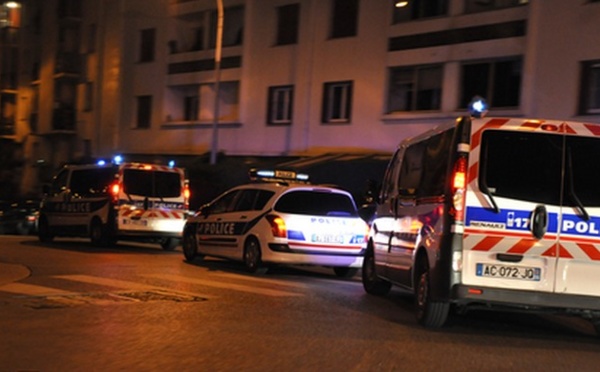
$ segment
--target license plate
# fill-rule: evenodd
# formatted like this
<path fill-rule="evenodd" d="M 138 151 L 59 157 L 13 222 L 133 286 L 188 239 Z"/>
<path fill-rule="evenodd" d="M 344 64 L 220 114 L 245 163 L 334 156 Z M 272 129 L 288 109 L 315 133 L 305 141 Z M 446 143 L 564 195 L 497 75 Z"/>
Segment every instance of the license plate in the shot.
<path fill-rule="evenodd" d="M 314 234 L 313 236 L 312 234 L 312 242 L 321 243 L 338 244 L 342 244 L 344 243 L 344 239 L 343 235 L 318 234 Z"/>
<path fill-rule="evenodd" d="M 541 269 L 536 267 L 514 266 L 500 265 L 492 264 L 476 263 L 476 275 L 482 277 L 486 277 L 501 278 L 534 281 L 541 281 Z"/>
<path fill-rule="evenodd" d="M 147 220 L 138 220 L 124 219 L 123 222 L 124 225 L 130 225 L 143 226 L 147 226 Z"/>

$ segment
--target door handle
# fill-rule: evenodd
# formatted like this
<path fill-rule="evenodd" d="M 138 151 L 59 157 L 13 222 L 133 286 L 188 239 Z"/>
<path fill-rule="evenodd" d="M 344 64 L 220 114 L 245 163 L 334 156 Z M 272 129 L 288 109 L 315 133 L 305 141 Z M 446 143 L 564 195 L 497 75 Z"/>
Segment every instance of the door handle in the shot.
<path fill-rule="evenodd" d="M 548 214 L 546 209 L 544 205 L 539 205 L 533 210 L 531 217 L 531 231 L 534 237 L 539 240 L 543 238 L 543 237 L 547 231 L 548 221 Z"/>

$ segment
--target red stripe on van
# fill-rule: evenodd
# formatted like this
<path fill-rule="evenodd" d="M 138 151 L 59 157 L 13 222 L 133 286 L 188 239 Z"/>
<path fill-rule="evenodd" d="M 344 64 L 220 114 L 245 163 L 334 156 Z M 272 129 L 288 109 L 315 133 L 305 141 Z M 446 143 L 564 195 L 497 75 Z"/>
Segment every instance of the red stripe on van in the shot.
<path fill-rule="evenodd" d="M 510 120 L 508 119 L 491 119 L 491 120 L 481 126 L 477 131 L 472 134 L 471 141 L 471 148 L 473 149 L 480 145 L 482 132 L 487 129 L 493 128 L 497 128 L 503 125 Z"/>
<path fill-rule="evenodd" d="M 589 130 L 592 134 L 596 136 L 600 136 L 600 127 L 599 125 L 589 124 L 584 124 L 585 128 Z"/>
<path fill-rule="evenodd" d="M 534 246 L 536 242 L 536 240 L 532 239 L 521 239 L 512 247 L 506 252 L 510 253 L 519 254 L 523 254 L 527 252 L 530 248 Z"/>
<path fill-rule="evenodd" d="M 577 244 L 591 260 L 600 260 L 600 252 L 594 245 L 590 244 Z"/>
<path fill-rule="evenodd" d="M 502 237 L 485 237 L 485 238 L 480 241 L 480 242 L 473 246 L 472 250 L 479 251 L 489 251 L 503 239 Z"/>

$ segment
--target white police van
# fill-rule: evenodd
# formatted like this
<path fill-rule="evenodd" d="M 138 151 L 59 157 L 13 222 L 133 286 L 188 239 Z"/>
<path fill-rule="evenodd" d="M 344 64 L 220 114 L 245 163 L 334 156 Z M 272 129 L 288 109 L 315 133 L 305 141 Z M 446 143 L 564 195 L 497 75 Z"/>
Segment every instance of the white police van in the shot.
<path fill-rule="evenodd" d="M 253 169 L 250 176 L 255 182 L 232 188 L 201 208 L 195 216 L 188 219 L 184 231 L 183 252 L 187 262 L 210 256 L 242 261 L 249 272 L 264 273 L 272 264 L 297 265 L 314 265 L 330 267 L 338 277 L 352 277 L 362 266 L 365 239 L 368 231 L 368 226 L 359 216 L 353 197 L 349 192 L 333 187 L 309 184 L 307 175 L 287 170 L 259 170 Z"/>
<path fill-rule="evenodd" d="M 600 277 L 600 164 L 600 124 L 532 119 L 463 117 L 453 122 L 401 143 L 390 162 L 382 183 L 370 232 L 363 267 L 363 285 L 368 294 L 386 294 L 393 283 L 415 292 L 417 321 L 432 328 L 444 325 L 453 306 L 461 310 L 479 307 L 561 312 L 590 319 L 600 333 L 600 287 L 596 279 Z"/>
<path fill-rule="evenodd" d="M 180 242 L 184 225 L 189 213 L 189 190 L 184 168 L 141 163 L 101 164 L 91 165 L 66 165 L 55 176 L 50 186 L 45 188 L 40 210 L 38 226 L 38 237 L 43 242 L 49 242 L 56 236 L 70 236 L 89 237 L 94 245 L 103 246 L 114 244 L 118 240 L 157 241 L 166 250 L 173 250 Z"/>

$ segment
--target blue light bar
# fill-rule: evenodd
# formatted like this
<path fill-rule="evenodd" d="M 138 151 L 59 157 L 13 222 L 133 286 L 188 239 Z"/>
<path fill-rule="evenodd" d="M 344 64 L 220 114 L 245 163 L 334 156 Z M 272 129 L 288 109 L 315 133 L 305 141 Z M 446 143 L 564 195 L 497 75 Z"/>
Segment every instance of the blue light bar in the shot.
<path fill-rule="evenodd" d="M 113 163 L 117 165 L 121 164 L 123 160 L 123 157 L 120 155 L 115 155 L 113 158 Z"/>
<path fill-rule="evenodd" d="M 171 168 L 173 168 L 175 166 L 175 162 L 174 160 L 170 160 L 168 163 L 168 167 Z"/>
<path fill-rule="evenodd" d="M 475 96 L 471 101 L 469 104 L 469 109 L 470 115 L 476 118 L 480 118 L 484 117 L 487 112 L 489 107 L 487 103 L 483 98 L 479 96 Z"/>
<path fill-rule="evenodd" d="M 102 159 L 101 159 L 97 161 L 97 165 L 100 166 L 104 166 L 106 163 L 106 161 Z"/>

